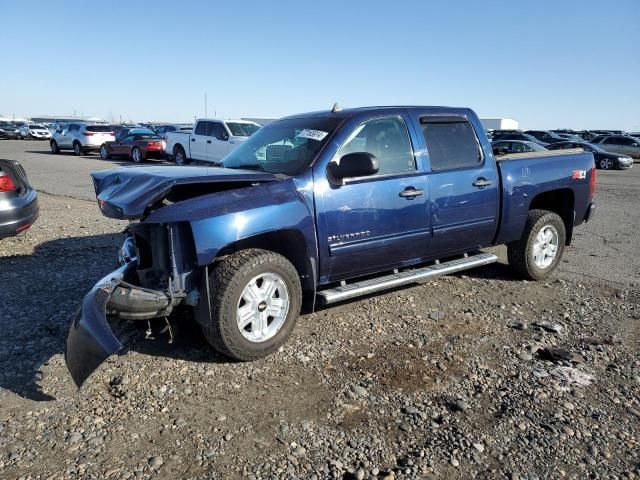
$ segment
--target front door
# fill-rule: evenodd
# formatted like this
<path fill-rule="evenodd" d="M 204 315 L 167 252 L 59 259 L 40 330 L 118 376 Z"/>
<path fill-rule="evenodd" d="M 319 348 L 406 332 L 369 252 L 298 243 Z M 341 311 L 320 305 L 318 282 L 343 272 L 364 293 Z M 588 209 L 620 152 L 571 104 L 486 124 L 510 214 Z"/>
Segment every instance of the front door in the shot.
<path fill-rule="evenodd" d="M 430 208 L 432 235 L 429 256 L 433 258 L 442 258 L 450 254 L 465 252 L 491 244 L 497 230 L 498 218 L 499 183 L 495 163 L 489 152 L 484 151 L 472 125 L 465 116 L 422 115 L 418 119 L 429 158 L 430 170 L 428 177 L 430 193 Z"/>
<path fill-rule="evenodd" d="M 396 115 L 367 120 L 356 127 L 340 148 L 332 161 L 338 162 L 341 157 L 349 153 L 366 152 L 373 154 L 379 162 L 379 172 L 373 176 L 345 179 L 341 186 L 327 180 L 327 173 L 323 171 L 314 172 L 318 189 L 316 193 L 316 207 L 318 211 L 318 222 L 320 255 L 328 260 L 321 262 L 328 271 L 327 278 L 332 281 L 383 270 L 410 263 L 424 256 L 427 252 L 429 228 L 427 204 L 428 195 L 426 177 L 418 168 L 405 121 L 402 117 Z M 323 189 L 330 189 L 327 193 L 321 194 Z"/>
<path fill-rule="evenodd" d="M 209 162 L 220 163 L 222 160 L 230 150 L 229 140 L 229 136 L 224 125 L 219 122 L 209 122 L 209 128 L 207 142 L 206 160 Z"/>

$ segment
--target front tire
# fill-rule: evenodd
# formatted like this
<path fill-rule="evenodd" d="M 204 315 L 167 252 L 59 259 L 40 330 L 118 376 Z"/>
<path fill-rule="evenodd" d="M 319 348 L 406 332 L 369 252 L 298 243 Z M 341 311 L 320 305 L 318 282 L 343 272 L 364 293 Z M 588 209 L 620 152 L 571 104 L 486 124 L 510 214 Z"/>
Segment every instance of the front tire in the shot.
<path fill-rule="evenodd" d="M 612 169 L 614 165 L 612 160 L 608 158 L 603 158 L 599 160 L 598 165 L 601 169 L 607 170 Z"/>
<path fill-rule="evenodd" d="M 53 154 L 58 154 L 60 153 L 60 149 L 56 141 L 54 140 L 53 139 L 50 143 L 50 147 Z"/>
<path fill-rule="evenodd" d="M 216 263 L 209 276 L 211 317 L 208 324 L 203 326 L 203 332 L 209 343 L 219 352 L 236 360 L 249 361 L 264 357 L 274 352 L 285 342 L 296 323 L 301 307 L 302 293 L 299 275 L 294 266 L 283 256 L 273 252 L 259 249 L 246 249 L 228 256 Z"/>
<path fill-rule="evenodd" d="M 548 277 L 556 268 L 562 256 L 566 238 L 566 230 L 562 218 L 554 212 L 543 210 L 531 210 L 528 215 L 527 223 L 521 239 L 507 245 L 509 265 L 522 277 L 529 280 L 541 280 Z"/>
<path fill-rule="evenodd" d="M 100 148 L 100 156 L 103 160 L 107 160 L 111 158 L 111 155 L 108 148 L 106 144 L 103 144 Z"/>

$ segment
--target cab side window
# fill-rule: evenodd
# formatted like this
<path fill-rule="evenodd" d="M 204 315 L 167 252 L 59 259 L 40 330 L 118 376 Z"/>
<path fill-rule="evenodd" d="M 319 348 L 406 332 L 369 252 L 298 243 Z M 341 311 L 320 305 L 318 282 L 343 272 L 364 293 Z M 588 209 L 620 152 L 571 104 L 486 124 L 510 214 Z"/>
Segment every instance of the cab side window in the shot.
<path fill-rule="evenodd" d="M 379 168 L 378 175 L 416 171 L 416 165 L 410 140 L 406 126 L 403 120 L 398 117 L 386 117 L 369 120 L 357 126 L 337 153 L 339 158 L 349 153 L 366 152 L 374 155 L 378 161 Z"/>
<path fill-rule="evenodd" d="M 206 124 L 209 122 L 200 121 L 196 126 L 194 133 L 197 135 L 206 135 L 206 129 L 207 131 Z"/>
<path fill-rule="evenodd" d="M 432 170 L 437 171 L 466 168 L 476 166 L 482 163 L 483 157 L 472 125 L 465 119 L 461 117 L 448 117 L 428 116 L 420 119 L 422 129 L 428 151 Z"/>

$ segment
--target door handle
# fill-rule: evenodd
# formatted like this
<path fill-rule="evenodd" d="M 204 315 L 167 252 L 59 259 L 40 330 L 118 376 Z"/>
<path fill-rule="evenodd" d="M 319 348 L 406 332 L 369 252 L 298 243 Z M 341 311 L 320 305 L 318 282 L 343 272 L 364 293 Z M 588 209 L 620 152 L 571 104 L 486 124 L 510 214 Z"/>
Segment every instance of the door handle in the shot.
<path fill-rule="evenodd" d="M 211 140 L 207 140 L 207 144 L 211 144 Z"/>
<path fill-rule="evenodd" d="M 411 198 L 419 196 L 424 194 L 424 190 L 420 189 L 416 189 L 412 187 L 409 187 L 399 193 L 399 196 L 402 197 L 407 198 Z"/>
<path fill-rule="evenodd" d="M 474 181 L 472 185 L 478 188 L 483 188 L 489 186 L 494 183 L 490 180 L 485 179 L 487 178 L 481 177 Z"/>
<path fill-rule="evenodd" d="M 194 142 L 197 140 L 195 138 L 191 138 L 191 141 Z"/>

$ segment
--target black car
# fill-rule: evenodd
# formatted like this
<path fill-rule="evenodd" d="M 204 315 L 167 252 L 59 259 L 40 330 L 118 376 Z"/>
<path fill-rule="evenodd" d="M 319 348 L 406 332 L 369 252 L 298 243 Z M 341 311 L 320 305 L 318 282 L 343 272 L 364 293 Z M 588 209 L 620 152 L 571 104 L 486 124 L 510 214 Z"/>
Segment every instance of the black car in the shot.
<path fill-rule="evenodd" d="M 37 220 L 39 211 L 36 192 L 29 184 L 25 171 L 17 161 L 0 159 L 0 239 L 15 235 L 28 229 Z"/>
<path fill-rule="evenodd" d="M 17 130 L 17 126 L 10 122 L 4 121 L 0 121 L 0 139 L 17 139 L 18 135 Z"/>
<path fill-rule="evenodd" d="M 508 133 L 493 137 L 492 140 L 494 141 L 513 140 L 517 140 L 527 142 L 533 142 L 545 147 L 547 143 L 539 140 L 536 138 L 528 134 L 520 132 L 514 132 L 512 133 Z"/>
<path fill-rule="evenodd" d="M 541 130 L 528 130 L 524 132 L 524 133 L 532 136 L 536 138 L 538 142 L 543 142 L 547 144 L 551 144 L 567 140 L 556 133 L 551 131 Z"/>
<path fill-rule="evenodd" d="M 605 151 L 598 146 L 587 142 L 570 142 L 559 142 L 548 146 L 546 149 L 553 150 L 579 148 L 592 153 L 594 157 L 596 168 L 603 169 L 625 169 L 633 167 L 633 158 L 624 155 Z"/>
<path fill-rule="evenodd" d="M 545 151 L 546 148 L 535 142 L 516 140 L 498 140 L 491 143 L 494 155 L 500 155 L 516 153 L 521 153 L 537 151 Z"/>

